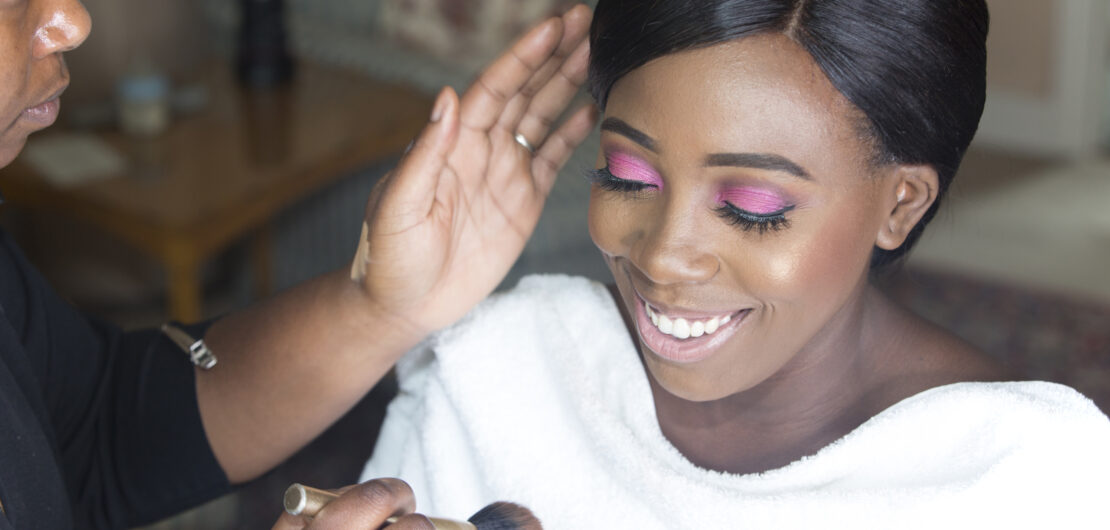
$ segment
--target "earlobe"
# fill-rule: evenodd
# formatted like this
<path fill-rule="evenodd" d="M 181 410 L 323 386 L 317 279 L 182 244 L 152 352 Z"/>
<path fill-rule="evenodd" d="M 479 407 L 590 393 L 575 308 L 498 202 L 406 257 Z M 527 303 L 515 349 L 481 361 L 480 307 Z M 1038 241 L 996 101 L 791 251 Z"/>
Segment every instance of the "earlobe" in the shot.
<path fill-rule="evenodd" d="M 893 250 L 899 248 L 905 241 L 909 234 L 937 199 L 939 187 L 939 178 L 936 171 L 930 166 L 899 166 L 894 169 L 892 174 L 888 175 L 888 185 L 884 187 L 888 198 L 885 210 L 888 214 L 880 227 L 876 240 L 876 246 L 885 250 Z"/>

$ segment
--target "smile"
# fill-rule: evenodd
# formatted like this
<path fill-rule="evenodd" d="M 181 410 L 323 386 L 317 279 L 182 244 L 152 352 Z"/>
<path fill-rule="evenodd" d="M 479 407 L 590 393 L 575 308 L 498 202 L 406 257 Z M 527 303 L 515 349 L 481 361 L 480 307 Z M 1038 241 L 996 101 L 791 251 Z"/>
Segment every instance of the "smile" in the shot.
<path fill-rule="evenodd" d="M 649 305 L 645 303 L 645 311 L 654 326 L 660 331 L 681 340 L 687 339 L 691 337 L 696 338 L 706 335 L 711 335 L 717 331 L 722 324 L 727 324 L 731 319 L 731 313 L 702 320 L 690 320 L 680 317 L 671 318 L 666 315 L 660 314 Z"/>
<path fill-rule="evenodd" d="M 637 295 L 636 314 L 639 334 L 645 347 L 661 357 L 670 361 L 680 363 L 694 363 L 711 357 L 741 326 L 751 309 L 713 315 L 709 314 L 694 317 L 690 314 L 682 315 L 659 309 Z"/>

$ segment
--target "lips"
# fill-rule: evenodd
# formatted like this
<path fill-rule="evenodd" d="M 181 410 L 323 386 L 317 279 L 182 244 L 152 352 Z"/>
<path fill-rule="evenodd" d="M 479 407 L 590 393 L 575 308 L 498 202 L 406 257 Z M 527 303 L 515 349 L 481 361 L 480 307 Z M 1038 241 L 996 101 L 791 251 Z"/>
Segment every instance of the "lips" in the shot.
<path fill-rule="evenodd" d="M 54 98 L 33 107 L 26 109 L 23 114 L 28 120 L 44 126 L 49 126 L 55 122 L 60 111 L 60 99 Z"/>
<path fill-rule="evenodd" d="M 679 363 L 695 363 L 706 359 L 714 355 L 722 344 L 731 338 L 744 322 L 751 309 L 715 314 L 698 314 L 669 311 L 647 301 L 637 293 L 635 308 L 638 332 L 645 346 L 664 359 Z"/>
<path fill-rule="evenodd" d="M 60 111 L 60 95 L 67 89 L 68 82 L 52 93 L 50 96 L 40 103 L 28 108 L 23 111 L 22 116 L 28 120 L 44 127 L 51 125 L 56 121 Z"/>

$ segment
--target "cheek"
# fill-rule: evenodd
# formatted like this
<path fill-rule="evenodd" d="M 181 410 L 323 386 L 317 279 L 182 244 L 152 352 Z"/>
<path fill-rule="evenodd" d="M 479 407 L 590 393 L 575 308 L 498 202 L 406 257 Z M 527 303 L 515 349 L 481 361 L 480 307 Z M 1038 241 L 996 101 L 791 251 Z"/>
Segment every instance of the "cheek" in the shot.
<path fill-rule="evenodd" d="M 0 167 L 11 161 L 20 150 L 25 142 L 29 132 L 16 124 L 27 104 L 27 85 L 30 75 L 28 71 L 28 63 L 25 56 L 19 53 L 19 49 L 10 49 L 5 47 L 11 44 L 10 40 L 0 36 L 0 51 L 0 163 Z"/>
<path fill-rule="evenodd" d="M 14 109 L 10 106 L 0 107 L 0 169 L 15 159 L 26 143 L 28 136 L 32 131 L 18 121 L 23 111 L 22 107 Z M 0 99 L 7 95 L 0 93 Z M 0 103 L 10 103 L 10 101 L 5 101 Z"/>
<path fill-rule="evenodd" d="M 6 107 L 10 102 L 8 98 L 17 94 L 24 89 L 30 77 L 32 58 L 29 47 L 31 36 L 21 29 L 13 30 L 11 21 L 3 20 L 4 15 L 0 14 L 0 26 L 10 26 L 8 27 L 0 27 L 0 66 L 0 92 L 5 98 L 2 103 Z"/>
<path fill-rule="evenodd" d="M 595 187 L 591 194 L 588 212 L 588 227 L 590 236 L 595 245 L 605 254 L 611 256 L 627 256 L 631 240 L 635 238 L 637 224 L 634 218 L 634 208 L 628 201 L 614 194 L 599 190 Z"/>
<path fill-rule="evenodd" d="M 796 272 L 806 285 L 815 287 L 815 291 L 837 290 L 854 284 L 854 280 L 865 274 L 872 244 L 862 242 L 858 223 L 845 223 L 841 225 L 830 223 L 821 230 L 808 247 L 805 253 L 799 261 Z"/>
<path fill-rule="evenodd" d="M 613 213 L 611 209 L 606 207 L 606 200 L 595 188 L 591 193 L 589 204 L 587 221 L 589 234 L 594 244 L 604 253 L 610 255 L 618 254 L 618 244 L 619 238 L 613 229 Z"/>
<path fill-rule="evenodd" d="M 783 303 L 800 302 L 806 304 L 829 302 L 842 298 L 842 294 L 851 290 L 867 273 L 874 237 L 867 236 L 871 220 L 851 211 L 841 211 L 820 219 L 809 219 L 804 223 L 795 223 L 778 245 L 769 246 L 761 257 L 763 283 L 769 294 Z"/>

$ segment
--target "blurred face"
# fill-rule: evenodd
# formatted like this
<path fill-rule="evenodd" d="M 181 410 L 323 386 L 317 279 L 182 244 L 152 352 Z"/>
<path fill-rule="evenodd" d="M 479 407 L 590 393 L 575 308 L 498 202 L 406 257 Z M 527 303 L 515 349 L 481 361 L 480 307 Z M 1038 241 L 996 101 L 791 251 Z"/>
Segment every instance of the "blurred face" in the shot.
<path fill-rule="evenodd" d="M 53 124 L 59 112 L 58 98 L 70 79 L 61 53 L 77 47 L 88 35 L 90 28 L 89 14 L 78 0 L 0 0 L 0 167 L 7 165 L 19 153 L 29 134 Z"/>
<path fill-rule="evenodd" d="M 872 174 L 869 146 L 858 132 L 857 112 L 835 89 L 805 51 L 784 36 L 765 35 L 662 57 L 624 76 L 612 88 L 602 128 L 601 151 L 588 213 L 591 236 L 606 258 L 627 309 L 633 317 L 646 366 L 659 384 L 670 393 L 695 402 L 719 399 L 815 364 L 807 362 L 849 342 L 850 325 L 865 287 L 869 257 L 879 231 L 889 214 L 878 197 L 882 179 Z"/>

